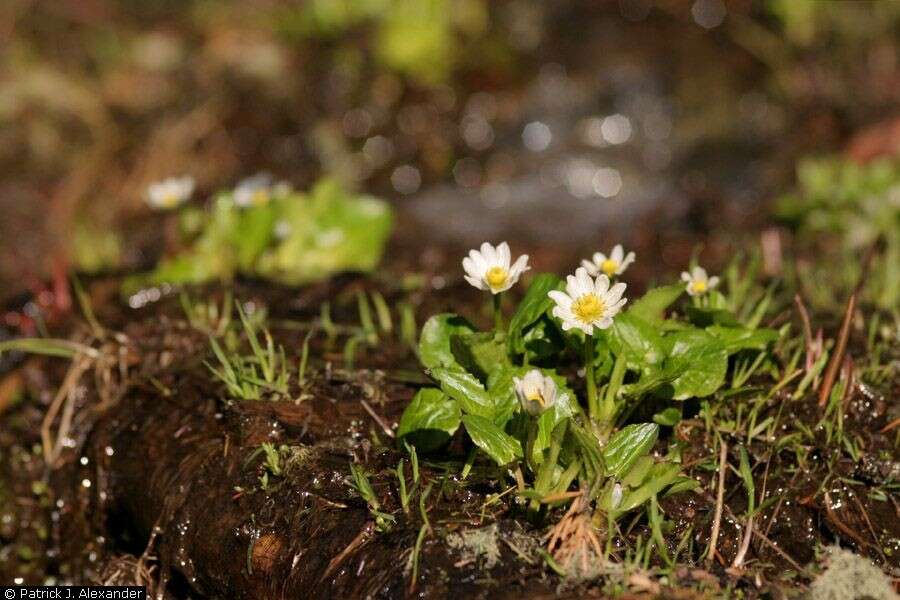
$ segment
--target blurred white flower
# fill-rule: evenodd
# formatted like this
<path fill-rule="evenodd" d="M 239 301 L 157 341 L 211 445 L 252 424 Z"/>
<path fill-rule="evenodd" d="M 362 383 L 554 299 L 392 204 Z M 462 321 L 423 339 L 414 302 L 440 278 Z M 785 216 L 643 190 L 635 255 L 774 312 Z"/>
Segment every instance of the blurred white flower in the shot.
<path fill-rule="evenodd" d="M 511 258 L 510 249 L 507 243 L 502 241 L 496 248 L 486 242 L 481 245 L 480 251 L 474 250 L 469 251 L 469 256 L 463 259 L 462 264 L 466 274 L 465 279 L 473 286 L 481 290 L 497 294 L 507 290 L 515 284 L 523 273 L 531 268 L 528 265 L 528 255 L 522 255 L 511 266 Z"/>
<path fill-rule="evenodd" d="M 719 276 L 708 277 L 706 270 L 699 266 L 695 266 L 691 272 L 682 272 L 681 278 L 686 284 L 686 290 L 689 295 L 694 296 L 698 296 L 703 295 L 717 286 L 719 282 Z"/>
<path fill-rule="evenodd" d="M 269 203 L 273 197 L 272 180 L 271 176 L 266 173 L 261 173 L 240 181 L 234 190 L 233 197 L 235 204 L 240 207 L 245 208 L 263 206 Z"/>
<path fill-rule="evenodd" d="M 582 266 L 587 270 L 589 274 L 595 277 L 602 273 L 610 277 L 617 275 L 621 275 L 635 259 L 635 252 L 629 252 L 625 255 L 622 245 L 616 245 L 611 251 L 609 256 L 602 253 L 598 252 L 593 255 L 591 260 L 582 260 Z"/>
<path fill-rule="evenodd" d="M 274 230 L 274 234 L 277 240 L 283 240 L 291 236 L 293 228 L 290 222 L 284 219 L 281 219 L 275 223 Z"/>
<path fill-rule="evenodd" d="M 549 377 L 543 375 L 538 369 L 532 369 L 521 378 L 514 377 L 513 380 L 516 393 L 523 409 L 532 416 L 537 416 L 553 406 L 556 402 L 557 390 L 555 382 Z"/>
<path fill-rule="evenodd" d="M 568 276 L 565 292 L 555 290 L 547 293 L 556 304 L 551 314 L 562 320 L 562 328 L 566 331 L 573 328 L 581 329 L 586 335 L 592 335 L 594 328 L 605 329 L 612 325 L 613 318 L 627 301 L 622 296 L 626 288 L 626 283 L 617 283 L 611 287 L 609 278 L 602 273 L 593 281 L 586 268 L 580 266 L 573 275 Z"/>
<path fill-rule="evenodd" d="M 195 187 L 195 182 L 193 178 L 189 176 L 173 177 L 151 184 L 147 189 L 146 199 L 150 206 L 157 209 L 172 209 L 182 204 L 190 199 Z"/>

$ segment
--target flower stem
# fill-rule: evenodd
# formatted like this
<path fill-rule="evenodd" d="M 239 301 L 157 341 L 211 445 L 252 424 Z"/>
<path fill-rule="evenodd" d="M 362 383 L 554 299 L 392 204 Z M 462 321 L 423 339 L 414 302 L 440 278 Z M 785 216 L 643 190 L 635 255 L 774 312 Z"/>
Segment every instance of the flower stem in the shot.
<path fill-rule="evenodd" d="M 584 354 L 585 374 L 587 389 L 589 415 L 592 420 L 597 420 L 600 416 L 600 408 L 598 398 L 594 367 L 594 341 L 592 336 L 586 336 Z"/>
<path fill-rule="evenodd" d="M 538 418 L 532 417 L 530 420 L 528 427 L 528 436 L 525 451 L 525 455 L 526 463 L 534 475 L 537 471 L 534 461 L 534 446 L 538 431 Z"/>
<path fill-rule="evenodd" d="M 493 302 L 493 312 L 495 333 L 499 335 L 503 330 L 503 318 L 501 308 L 502 291 L 501 293 L 493 294 L 492 298 Z"/>

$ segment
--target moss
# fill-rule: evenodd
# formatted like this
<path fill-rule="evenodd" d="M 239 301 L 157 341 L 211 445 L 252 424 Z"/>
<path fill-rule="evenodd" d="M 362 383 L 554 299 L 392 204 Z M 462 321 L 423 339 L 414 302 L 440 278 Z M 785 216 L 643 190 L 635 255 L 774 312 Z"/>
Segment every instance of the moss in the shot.
<path fill-rule="evenodd" d="M 449 547 L 459 551 L 463 561 L 480 561 L 484 568 L 491 569 L 500 561 L 500 549 L 498 543 L 498 528 L 495 523 L 489 526 L 477 529 L 470 529 L 449 535 L 446 540 Z"/>
<path fill-rule="evenodd" d="M 811 584 L 810 593 L 810 600 L 893 600 L 897 598 L 888 579 L 880 570 L 865 559 L 851 552 L 832 546 L 829 550 L 828 569 Z"/>

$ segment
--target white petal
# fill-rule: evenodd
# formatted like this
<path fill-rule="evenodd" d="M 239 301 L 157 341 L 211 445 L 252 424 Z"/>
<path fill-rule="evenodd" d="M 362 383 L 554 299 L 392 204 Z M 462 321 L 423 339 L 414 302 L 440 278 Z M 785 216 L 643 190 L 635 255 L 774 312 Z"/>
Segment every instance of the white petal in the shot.
<path fill-rule="evenodd" d="M 595 264 L 595 265 L 599 266 L 600 265 L 607 259 L 606 255 L 600 252 L 598 252 L 593 255 L 593 260 Z"/>
<path fill-rule="evenodd" d="M 619 243 L 611 251 L 611 259 L 617 263 L 621 263 L 623 259 L 624 253 L 623 247 Z"/>
<path fill-rule="evenodd" d="M 708 288 L 713 289 L 711 288 L 715 288 L 718 284 L 720 280 L 718 276 L 712 276 L 708 281 Z"/>
<path fill-rule="evenodd" d="M 506 242 L 503 242 L 498 246 L 497 251 L 499 265 L 503 267 L 508 271 L 510 266 L 511 258 L 510 248 Z"/>
<path fill-rule="evenodd" d="M 686 292 L 691 296 L 696 296 L 696 292 L 694 291 L 692 282 L 688 282 L 686 286 Z"/>
<path fill-rule="evenodd" d="M 621 298 L 624 293 L 627 286 L 624 282 L 619 282 L 612 286 L 609 291 L 608 291 L 604 300 L 607 305 L 611 305 L 617 303 Z"/>
<path fill-rule="evenodd" d="M 520 256 L 510 268 L 510 275 L 514 277 L 518 281 L 519 276 L 526 271 L 530 270 L 530 266 L 528 264 L 529 256 L 526 254 Z"/>
<path fill-rule="evenodd" d="M 577 297 L 594 291 L 594 282 L 585 268 L 578 268 L 575 273 L 575 275 L 578 287 L 578 293 Z"/>
<path fill-rule="evenodd" d="M 581 266 L 586 269 L 591 276 L 595 276 L 599 274 L 599 270 L 594 263 L 588 260 L 582 260 Z"/>
<path fill-rule="evenodd" d="M 477 268 L 475 262 L 469 257 L 465 257 L 462 261 L 462 265 L 465 272 L 467 276 L 474 278 L 481 278 L 482 274 Z"/>
<path fill-rule="evenodd" d="M 480 290 L 486 290 L 488 289 L 486 285 L 482 279 L 468 276 L 464 276 L 465 280 L 473 286 Z"/>
<path fill-rule="evenodd" d="M 496 265 L 496 252 L 493 246 L 487 242 L 484 242 L 480 247 L 480 251 L 483 258 L 485 262 L 487 268 L 489 268 Z"/>
<path fill-rule="evenodd" d="M 690 273 L 686 272 L 682 272 L 681 275 L 681 280 L 688 283 L 692 281 L 692 277 Z"/>
<path fill-rule="evenodd" d="M 581 295 L 580 291 L 580 287 L 577 278 L 573 275 L 569 275 L 567 278 L 566 292 L 573 300 Z"/>
<path fill-rule="evenodd" d="M 487 262 L 484 257 L 483 254 L 476 250 L 471 250 L 469 254 L 469 258 L 473 261 L 474 267 L 474 272 L 478 274 L 479 277 L 483 277 L 486 272 L 488 268 Z"/>
<path fill-rule="evenodd" d="M 703 267 L 697 266 L 693 269 L 693 279 L 705 280 L 709 279 L 706 271 Z"/>
<path fill-rule="evenodd" d="M 636 254 L 633 251 L 629 252 L 619 266 L 618 273 L 620 274 L 625 271 L 630 264 L 634 262 Z"/>
<path fill-rule="evenodd" d="M 607 329 L 612 325 L 613 321 L 611 317 L 604 317 L 594 324 L 598 329 Z"/>
<path fill-rule="evenodd" d="M 604 274 L 600 274 L 594 283 L 593 290 L 591 290 L 599 296 L 597 297 L 604 298 L 608 290 L 609 290 L 610 282 L 609 278 Z"/>
<path fill-rule="evenodd" d="M 553 290 L 549 292 L 548 291 L 548 295 L 558 306 L 567 308 L 571 307 L 573 300 L 570 296 L 563 292 L 558 290 Z"/>

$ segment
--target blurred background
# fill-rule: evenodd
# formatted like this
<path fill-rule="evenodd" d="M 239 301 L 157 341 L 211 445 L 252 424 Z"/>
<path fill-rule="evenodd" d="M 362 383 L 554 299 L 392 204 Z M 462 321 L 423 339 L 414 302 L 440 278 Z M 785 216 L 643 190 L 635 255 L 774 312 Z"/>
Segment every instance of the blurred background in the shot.
<path fill-rule="evenodd" d="M 898 131 L 900 2 L 773 0 L 557 0 L 309 0 L 304 2 L 183 0 L 4 0 L 0 5 L 0 306 L 73 268 L 85 273 L 131 272 L 151 268 L 164 250 L 166 216 L 146 204 L 146 186 L 167 177 L 191 175 L 198 185 L 191 202 L 201 207 L 215 193 L 261 171 L 302 191 L 328 175 L 347 190 L 383 198 L 395 209 L 394 233 L 384 261 L 390 267 L 434 268 L 449 249 L 508 238 L 516 250 L 538 251 L 538 267 L 618 243 L 661 251 L 646 268 L 656 273 L 681 268 L 697 242 L 713 245 L 727 232 L 757 231 L 766 224 L 773 196 L 794 184 L 797 158 L 813 153 L 839 153 L 861 163 L 897 151 Z"/>

